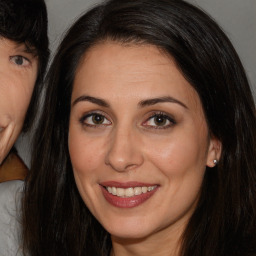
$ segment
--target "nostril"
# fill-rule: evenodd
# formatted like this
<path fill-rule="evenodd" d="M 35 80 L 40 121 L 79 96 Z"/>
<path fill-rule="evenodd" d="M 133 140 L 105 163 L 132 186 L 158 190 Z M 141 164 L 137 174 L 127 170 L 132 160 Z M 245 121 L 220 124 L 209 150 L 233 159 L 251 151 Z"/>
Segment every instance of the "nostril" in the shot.
<path fill-rule="evenodd" d="M 127 170 L 135 169 L 138 165 L 136 164 L 128 164 L 126 167 Z"/>

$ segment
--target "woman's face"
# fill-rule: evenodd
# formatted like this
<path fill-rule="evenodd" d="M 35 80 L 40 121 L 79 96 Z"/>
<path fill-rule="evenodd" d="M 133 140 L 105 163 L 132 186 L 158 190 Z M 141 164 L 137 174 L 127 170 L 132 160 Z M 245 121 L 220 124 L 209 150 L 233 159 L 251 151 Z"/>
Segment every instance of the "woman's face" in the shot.
<path fill-rule="evenodd" d="M 75 180 L 82 198 L 89 209 L 96 218 L 113 237 L 124 238 L 141 238 L 156 234 L 166 234 L 172 232 L 179 232 L 183 229 L 194 210 L 200 194 L 200 189 L 205 171 L 206 165 L 213 166 L 213 161 L 216 157 L 216 141 L 210 138 L 208 129 L 200 101 L 197 93 L 184 78 L 172 59 L 153 46 L 146 45 L 142 46 L 134 45 L 125 46 L 112 42 L 107 42 L 97 45 L 89 50 L 78 68 L 73 87 L 69 131 L 69 149 Z"/>
<path fill-rule="evenodd" d="M 0 37 L 0 164 L 6 156 L 16 140 L 22 128 L 25 116 L 30 100 L 36 79 L 38 66 L 38 60 L 32 53 L 28 52 L 26 46 L 23 44 L 18 44 L 10 40 Z"/>

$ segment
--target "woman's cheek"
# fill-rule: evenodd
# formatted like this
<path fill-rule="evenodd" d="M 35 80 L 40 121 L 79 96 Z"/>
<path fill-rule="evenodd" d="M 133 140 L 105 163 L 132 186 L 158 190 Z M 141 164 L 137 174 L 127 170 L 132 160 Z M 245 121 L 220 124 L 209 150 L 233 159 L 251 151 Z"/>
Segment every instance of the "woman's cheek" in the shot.
<path fill-rule="evenodd" d="M 102 149 L 98 140 L 94 138 L 94 139 L 87 138 L 85 134 L 79 136 L 77 133 L 73 133 L 72 129 L 70 132 L 69 139 L 69 150 L 72 164 L 76 172 L 83 173 L 85 174 L 96 169 L 99 164 L 102 157 Z"/>

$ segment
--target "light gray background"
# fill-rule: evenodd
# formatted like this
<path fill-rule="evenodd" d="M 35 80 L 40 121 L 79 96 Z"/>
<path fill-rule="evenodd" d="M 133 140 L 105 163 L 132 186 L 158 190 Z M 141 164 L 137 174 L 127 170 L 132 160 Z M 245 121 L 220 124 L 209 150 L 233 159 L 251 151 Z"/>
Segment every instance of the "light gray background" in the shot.
<path fill-rule="evenodd" d="M 256 0 L 186 0 L 189 2 L 194 4 L 208 12 L 218 23 L 221 26 L 233 43 L 243 63 L 249 79 L 256 100 L 256 97 L 256 35 Z M 98 0 L 45 0 L 47 5 L 49 22 L 49 29 L 50 47 L 53 54 L 65 32 L 72 23 L 85 11 L 102 1 Z M 20 154 L 27 164 L 29 165 L 29 156 L 30 134 L 20 137 L 17 143 L 17 147 Z"/>

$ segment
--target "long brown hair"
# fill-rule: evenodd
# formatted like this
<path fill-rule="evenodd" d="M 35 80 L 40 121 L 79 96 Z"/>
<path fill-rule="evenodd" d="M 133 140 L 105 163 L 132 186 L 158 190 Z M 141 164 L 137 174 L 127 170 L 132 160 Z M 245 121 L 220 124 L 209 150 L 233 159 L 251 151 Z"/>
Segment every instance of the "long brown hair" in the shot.
<path fill-rule="evenodd" d="M 74 179 L 68 149 L 68 128 L 72 87 L 77 67 L 82 57 L 88 49 L 100 41 L 110 40 L 126 43 L 155 45 L 174 58 L 183 75 L 196 90 L 201 100 L 210 132 L 222 142 L 222 154 L 218 165 L 212 169 L 207 168 L 203 183 L 201 196 L 197 207 L 183 235 L 181 256 L 215 256 L 254 255 L 256 250 L 256 125 L 255 106 L 248 82 L 240 60 L 231 43 L 216 23 L 202 11 L 184 1 L 174 0 L 111 0 L 94 8 L 82 16 L 70 29 L 59 47 L 48 74 L 46 96 L 42 114 L 35 138 L 31 171 L 26 182 L 23 206 L 23 227 L 24 249 L 30 256 L 73 255 L 107 255 L 112 247 L 109 235 L 91 214 L 78 193 Z"/>

